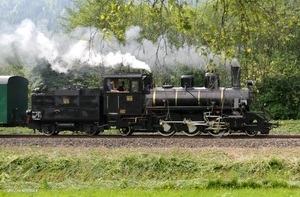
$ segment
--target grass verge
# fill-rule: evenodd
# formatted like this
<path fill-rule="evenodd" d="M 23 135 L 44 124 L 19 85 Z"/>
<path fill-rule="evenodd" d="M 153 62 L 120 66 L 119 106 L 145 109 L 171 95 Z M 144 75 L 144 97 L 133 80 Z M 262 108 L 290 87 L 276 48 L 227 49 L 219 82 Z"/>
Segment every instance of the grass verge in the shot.
<path fill-rule="evenodd" d="M 218 196 L 227 197 L 238 197 L 242 196 L 253 197 L 263 197 L 268 196 L 277 197 L 288 196 L 299 197 L 300 195 L 299 191 L 295 189 L 243 189 L 237 190 L 219 189 L 215 189 L 181 190 L 151 190 L 129 189 L 115 189 L 113 190 L 83 190 L 61 191 L 31 191 L 24 192 L 20 191 L 12 192 L 0 192 L 0 196 L 7 197 L 61 197 L 61 196 L 68 197 L 84 197 L 82 196 L 93 197 L 103 196 L 110 197 L 117 197 L 121 196 L 124 197 L 141 196 L 148 197 L 146 196 L 169 197 L 183 197 L 187 196 L 192 197 L 196 196 L 207 197 L 220 197 Z"/>
<path fill-rule="evenodd" d="M 300 188 L 300 161 L 299 148 L 291 149 L 278 149 L 274 148 L 256 149 L 220 149 L 216 148 L 194 149 L 181 149 L 177 148 L 163 149 L 130 148 L 126 149 L 86 148 L 63 148 L 27 147 L 0 147 L 1 152 L 0 161 L 0 190 L 7 191 L 30 190 L 71 190 L 116 189 L 164 190 L 166 189 L 179 190 L 218 189 L 243 189 L 250 188 L 254 189 L 271 188 Z"/>

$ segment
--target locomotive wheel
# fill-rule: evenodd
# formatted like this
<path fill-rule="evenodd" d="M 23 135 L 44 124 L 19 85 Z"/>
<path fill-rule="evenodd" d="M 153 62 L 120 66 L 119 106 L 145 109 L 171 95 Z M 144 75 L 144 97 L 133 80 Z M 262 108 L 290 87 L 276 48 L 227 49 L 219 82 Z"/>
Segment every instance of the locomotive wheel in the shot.
<path fill-rule="evenodd" d="M 176 130 L 174 126 L 172 125 L 170 129 L 167 131 L 162 130 L 164 129 L 158 130 L 158 133 L 163 136 L 171 136 L 175 134 L 176 132 Z"/>
<path fill-rule="evenodd" d="M 55 130 L 51 131 L 47 131 L 45 130 L 43 131 L 44 135 L 49 136 L 55 135 L 56 134 Z"/>
<path fill-rule="evenodd" d="M 132 134 L 133 133 L 133 129 L 132 131 L 131 127 L 123 127 L 119 129 L 120 134 L 123 136 L 128 136 Z"/>
<path fill-rule="evenodd" d="M 44 135 L 48 136 L 57 135 L 59 132 L 56 131 L 55 126 L 56 125 L 51 124 L 53 125 L 44 125 L 42 129 L 42 131 L 44 134 Z"/>
<path fill-rule="evenodd" d="M 201 132 L 201 131 L 198 127 L 195 131 L 191 132 L 188 130 L 183 130 L 184 134 L 188 136 L 195 136 L 200 134 Z"/>
<path fill-rule="evenodd" d="M 97 135 L 101 132 L 99 130 L 98 132 L 97 125 L 92 125 L 94 126 L 91 126 L 89 131 L 86 131 L 87 136 L 92 136 Z"/>
<path fill-rule="evenodd" d="M 86 131 L 87 136 L 92 136 L 100 134 L 98 133 L 100 132 L 96 130 L 92 130 L 90 131 Z"/>
<path fill-rule="evenodd" d="M 245 131 L 246 135 L 251 136 L 249 137 L 253 137 L 257 135 L 258 133 L 258 131 Z"/>
<path fill-rule="evenodd" d="M 214 136 L 215 137 L 220 137 L 224 135 L 225 131 L 226 130 L 211 130 L 209 131 L 208 131 L 210 135 Z"/>

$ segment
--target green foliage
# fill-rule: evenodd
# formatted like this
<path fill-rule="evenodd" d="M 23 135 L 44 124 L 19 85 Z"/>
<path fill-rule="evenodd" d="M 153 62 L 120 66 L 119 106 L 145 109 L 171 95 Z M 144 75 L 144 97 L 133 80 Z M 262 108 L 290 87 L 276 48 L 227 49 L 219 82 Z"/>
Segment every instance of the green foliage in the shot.
<path fill-rule="evenodd" d="M 97 0 L 87 0 L 83 2 L 78 1 L 74 1 L 75 5 L 75 9 L 66 8 L 69 17 L 63 18 L 71 23 L 65 26 L 68 30 L 72 30 L 79 26 L 84 27 L 95 27 L 100 30 L 103 34 L 103 38 L 109 38 L 113 35 L 118 38 L 119 41 L 122 42 L 125 40 L 125 32 L 128 28 L 131 15 L 131 4 L 127 4 L 126 0 L 122 1 L 116 0 L 105 1 Z"/>
<path fill-rule="evenodd" d="M 45 177 L 42 182 L 42 184 L 41 189 L 44 190 L 50 190 L 51 188 L 51 187 L 47 181 Z"/>
<path fill-rule="evenodd" d="M 257 83 L 257 87 L 258 93 L 255 100 L 254 107 L 262 107 L 265 103 L 267 109 L 272 115 L 274 119 L 282 119 L 280 120 L 289 119 L 299 119 L 300 117 L 299 111 L 300 107 L 300 101 L 299 103 L 300 95 L 299 91 L 300 89 L 300 73 L 297 68 L 295 70 L 296 65 L 287 65 L 281 68 L 275 73 L 268 75 L 263 78 L 261 82 Z M 285 61 L 280 61 L 283 63 Z"/>
<path fill-rule="evenodd" d="M 14 0 L 1 0 L 0 5 L 0 21 L 5 21 L 11 24 L 19 24 L 23 20 L 27 18 L 35 22 L 42 22 L 39 20 L 43 20 L 47 19 L 49 23 L 47 24 L 49 29 L 59 29 L 58 17 L 65 15 L 64 7 L 66 6 L 70 7 L 72 5 L 70 0 L 37 0 L 39 1 L 25 0 L 20 1 Z"/>
<path fill-rule="evenodd" d="M 70 85 L 78 85 L 85 86 L 91 88 L 97 88 L 102 85 L 101 81 L 102 77 L 101 72 L 101 67 L 97 66 L 93 67 L 81 65 L 74 65 L 71 70 L 66 73 L 60 73 L 55 71 L 51 69 L 51 65 L 48 62 L 40 61 L 36 67 L 34 67 L 31 74 L 34 80 L 36 86 L 45 87 L 44 91 L 49 91 L 62 88 L 63 86 Z M 31 87 L 34 88 L 36 87 Z"/>
<path fill-rule="evenodd" d="M 166 85 L 172 85 L 175 87 L 180 87 L 181 85 L 181 80 L 180 80 L 182 75 L 192 75 L 194 78 L 194 86 L 197 87 L 203 87 L 204 85 L 204 80 L 205 70 L 202 70 L 198 68 L 191 67 L 187 65 L 178 65 L 171 68 L 166 68 L 166 72 L 162 74 L 156 73 L 156 81 L 162 82 L 155 85 L 157 86 Z"/>
<path fill-rule="evenodd" d="M 6 64 L 2 64 L 0 68 L 0 75 L 11 75 L 24 76 L 25 74 L 24 75 L 24 71 L 21 66 L 8 64 L 4 63 Z"/>
<path fill-rule="evenodd" d="M 23 68 L 24 64 L 23 66 L 22 60 L 18 55 L 17 48 L 16 46 L 12 46 L 12 51 L 11 49 L 12 54 L 9 55 L 11 56 L 6 58 L 1 56 L 3 55 L 0 52 L 0 57 L 2 61 L 1 60 L 0 67 L 0 75 L 14 75 L 25 76 L 25 71 Z"/>

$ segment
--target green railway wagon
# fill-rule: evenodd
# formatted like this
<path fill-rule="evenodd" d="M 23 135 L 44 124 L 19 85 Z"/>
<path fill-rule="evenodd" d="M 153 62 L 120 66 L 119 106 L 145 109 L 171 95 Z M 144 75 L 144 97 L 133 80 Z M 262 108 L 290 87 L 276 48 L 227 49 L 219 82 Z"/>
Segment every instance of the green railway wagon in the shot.
<path fill-rule="evenodd" d="M 26 111 L 28 108 L 28 81 L 26 78 L 19 76 L 0 76 L 0 125 L 9 126 L 23 125 L 26 121 Z"/>

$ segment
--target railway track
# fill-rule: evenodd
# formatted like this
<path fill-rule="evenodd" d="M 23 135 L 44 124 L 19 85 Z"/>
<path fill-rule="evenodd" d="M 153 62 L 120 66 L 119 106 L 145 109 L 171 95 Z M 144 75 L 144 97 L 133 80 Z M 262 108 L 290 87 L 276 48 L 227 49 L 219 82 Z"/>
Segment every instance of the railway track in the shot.
<path fill-rule="evenodd" d="M 218 138 L 227 139 L 300 139 L 300 135 L 259 135 L 251 137 L 250 137 L 246 135 L 235 135 L 223 136 L 217 137 L 209 135 L 201 135 L 190 137 L 192 136 L 180 135 L 167 136 L 155 135 L 144 135 L 140 134 L 127 136 L 115 135 L 111 134 L 107 135 L 98 135 L 94 136 L 78 135 L 69 135 L 63 134 L 51 136 L 47 136 L 40 134 L 41 135 L 37 134 L 10 135 L 6 134 L 8 135 L 0 135 L 0 138 L 32 138 L 53 139 L 57 139 L 62 138 L 60 139 L 68 138 L 73 139 L 71 138 L 94 139 L 104 138 L 111 139 L 115 138 L 126 139 L 132 139 L 139 138 L 152 139 L 150 138 L 157 139 L 214 139 Z"/>
<path fill-rule="evenodd" d="M 0 135 L 0 146 L 5 147 L 13 146 L 36 147 L 57 147 L 80 148 L 96 148 L 100 147 L 111 148 L 253 148 L 257 149 L 272 148 L 300 148 L 300 135 L 262 135 L 251 137 L 244 135 L 234 135 L 219 137 L 215 137 L 208 135 L 203 135 L 191 137 L 183 135 L 176 135 L 168 137 L 157 135 L 133 135 L 124 137 L 119 135 L 100 135 L 91 137 L 84 135 L 60 135 L 48 137 L 43 135 L 34 134 L 30 135 Z"/>

